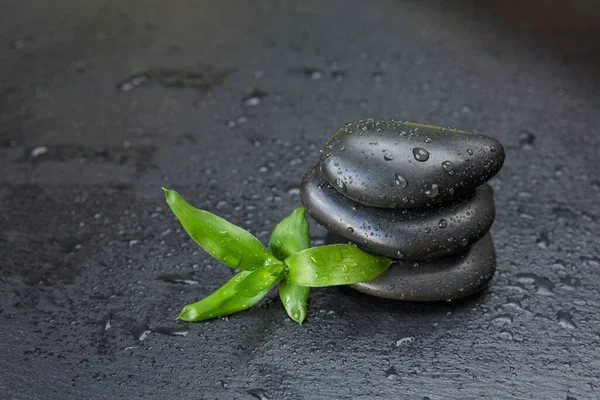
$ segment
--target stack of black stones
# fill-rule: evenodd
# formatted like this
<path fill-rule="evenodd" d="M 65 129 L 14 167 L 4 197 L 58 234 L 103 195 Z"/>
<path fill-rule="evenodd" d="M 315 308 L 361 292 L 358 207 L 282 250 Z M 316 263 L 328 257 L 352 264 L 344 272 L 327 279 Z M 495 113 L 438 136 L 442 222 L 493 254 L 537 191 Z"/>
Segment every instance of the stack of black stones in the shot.
<path fill-rule="evenodd" d="M 412 301 L 450 300 L 470 295 L 485 287 L 494 274 L 496 266 L 496 256 L 489 230 L 495 218 L 495 208 L 492 189 L 486 182 L 501 169 L 505 156 L 503 147 L 498 141 L 483 135 L 452 129 L 406 122 L 365 120 L 347 125 L 332 136 L 321 150 L 320 161 L 307 171 L 302 181 L 301 198 L 310 216 L 328 230 L 327 243 L 352 243 L 369 252 L 397 260 L 387 271 L 373 280 L 351 286 L 361 292 L 385 298 Z"/>

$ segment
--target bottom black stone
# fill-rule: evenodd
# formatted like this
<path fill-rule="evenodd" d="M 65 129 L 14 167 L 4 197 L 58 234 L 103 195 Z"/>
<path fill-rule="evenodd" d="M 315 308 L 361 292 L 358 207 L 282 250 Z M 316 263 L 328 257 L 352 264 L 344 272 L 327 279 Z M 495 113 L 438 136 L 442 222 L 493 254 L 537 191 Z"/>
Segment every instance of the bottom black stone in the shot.
<path fill-rule="evenodd" d="M 381 275 L 371 281 L 350 285 L 355 289 L 366 294 L 389 299 L 409 301 L 441 301 L 455 299 L 471 295 L 483 289 L 492 278 L 496 268 L 496 256 L 491 234 L 489 233 L 462 253 L 438 259 L 423 261 L 399 260 Z M 326 243 L 349 243 L 346 239 L 329 233 L 326 238 Z"/>

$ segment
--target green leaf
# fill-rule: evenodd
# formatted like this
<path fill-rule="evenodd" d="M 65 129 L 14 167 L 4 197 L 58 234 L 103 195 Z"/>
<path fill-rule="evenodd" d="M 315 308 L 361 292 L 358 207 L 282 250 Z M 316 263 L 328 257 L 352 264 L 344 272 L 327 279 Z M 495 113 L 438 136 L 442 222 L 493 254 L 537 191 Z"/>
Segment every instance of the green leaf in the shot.
<path fill-rule="evenodd" d="M 307 304 L 310 291 L 309 287 L 301 286 L 290 282 L 282 281 L 279 285 L 279 290 L 280 298 L 289 317 L 302 326 L 302 324 L 307 315 Z"/>
<path fill-rule="evenodd" d="M 273 231 L 270 238 L 270 247 L 271 251 L 276 258 L 282 260 L 298 252 L 306 249 L 310 246 L 309 225 L 306 216 L 306 211 L 304 207 L 300 207 L 295 210 L 278 224 Z"/>
<path fill-rule="evenodd" d="M 242 271 L 236 275 L 222 287 L 210 295 L 195 303 L 185 306 L 178 318 L 179 319 L 191 322 L 196 322 L 228 315 L 248 309 L 260 301 L 277 282 L 273 283 L 270 287 L 264 287 L 254 292 L 253 296 L 248 298 L 240 296 L 235 289 L 237 285 L 254 272 Z"/>
<path fill-rule="evenodd" d="M 265 266 L 253 271 L 239 283 L 236 285 L 235 289 L 238 295 L 242 297 L 249 298 L 255 297 L 256 293 L 271 288 L 284 277 L 286 270 L 285 264 L 279 260 L 279 264 Z"/>
<path fill-rule="evenodd" d="M 163 188 L 166 194 L 166 201 L 189 235 L 207 252 L 220 261 L 232 267 L 244 270 L 251 271 L 266 265 L 278 263 L 278 260 L 271 255 L 258 239 L 243 229 L 209 212 L 195 208 L 186 202 L 177 192 Z"/>
<path fill-rule="evenodd" d="M 285 259 L 288 269 L 288 281 L 303 286 L 318 287 L 351 284 L 371 280 L 385 271 L 394 262 L 388 257 L 369 255 L 353 245 L 345 244 L 335 244 L 306 249 Z"/>

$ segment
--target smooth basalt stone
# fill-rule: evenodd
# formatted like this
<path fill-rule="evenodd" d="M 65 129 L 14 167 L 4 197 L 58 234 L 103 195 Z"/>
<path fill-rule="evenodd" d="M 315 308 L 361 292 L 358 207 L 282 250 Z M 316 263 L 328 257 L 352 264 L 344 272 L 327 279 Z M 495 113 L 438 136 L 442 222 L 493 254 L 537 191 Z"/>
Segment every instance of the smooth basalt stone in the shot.
<path fill-rule="evenodd" d="M 347 197 L 366 205 L 388 208 L 406 208 L 421 207 L 442 202 L 471 191 L 494 176 L 502 167 L 505 156 L 503 147 L 498 141 L 483 135 L 452 129 L 406 122 L 366 120 L 347 125 L 332 136 L 321 150 L 322 172 L 331 184 Z"/>
<path fill-rule="evenodd" d="M 364 206 L 337 192 L 322 175 L 318 163 L 309 169 L 303 178 L 300 190 L 301 199 L 311 217 L 330 231 L 338 234 L 376 253 L 397 259 L 419 259 L 440 257 L 458 252 L 485 235 L 493 223 L 495 216 L 495 208 L 492 188 L 488 185 L 482 185 L 473 192 L 462 197 L 433 207 L 414 209 L 387 209 Z"/>
<path fill-rule="evenodd" d="M 373 280 L 352 285 L 351 287 L 363 293 L 389 299 L 411 301 L 440 301 L 461 298 L 475 293 L 483 289 L 492 278 L 496 268 L 496 256 L 491 234 L 488 234 L 459 254 L 437 259 L 417 262 L 406 260 L 400 260 L 392 265 L 382 274 Z M 343 243 L 347 241 L 338 236 L 327 234 L 326 243 Z"/>

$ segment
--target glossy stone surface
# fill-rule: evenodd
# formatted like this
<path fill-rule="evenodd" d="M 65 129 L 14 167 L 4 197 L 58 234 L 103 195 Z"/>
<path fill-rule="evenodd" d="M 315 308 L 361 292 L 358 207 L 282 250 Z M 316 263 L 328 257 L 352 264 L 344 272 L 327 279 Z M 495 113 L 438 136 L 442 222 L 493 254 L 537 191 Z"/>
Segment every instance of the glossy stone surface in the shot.
<path fill-rule="evenodd" d="M 482 185 L 473 193 L 431 208 L 411 209 L 389 209 L 369 207 L 360 204 L 337 192 L 328 182 L 318 169 L 320 165 L 316 164 L 308 170 L 303 179 L 300 192 L 302 201 L 306 207 L 309 215 L 328 230 L 361 245 L 375 253 L 398 259 L 413 259 L 434 258 L 459 252 L 469 244 L 484 236 L 491 226 L 495 217 L 495 208 L 492 188 L 488 185 Z"/>
<path fill-rule="evenodd" d="M 496 268 L 496 256 L 491 234 L 488 234 L 461 253 L 433 260 L 421 261 L 400 260 L 391 266 L 381 275 L 371 281 L 350 285 L 355 289 L 367 294 L 389 299 L 411 301 L 441 301 L 465 297 L 475 293 L 484 288 L 493 276 Z M 327 243 L 342 243 L 348 242 L 339 236 L 329 234 L 326 239 Z"/>
<path fill-rule="evenodd" d="M 348 197 L 366 205 L 388 208 L 406 208 L 421 207 L 445 201 L 471 191 L 494 176 L 502 167 L 505 155 L 503 147 L 498 141 L 486 136 L 459 130 L 405 122 L 367 120 L 347 125 L 334 134 L 323 147 L 321 152 L 322 172 L 332 185 Z"/>

